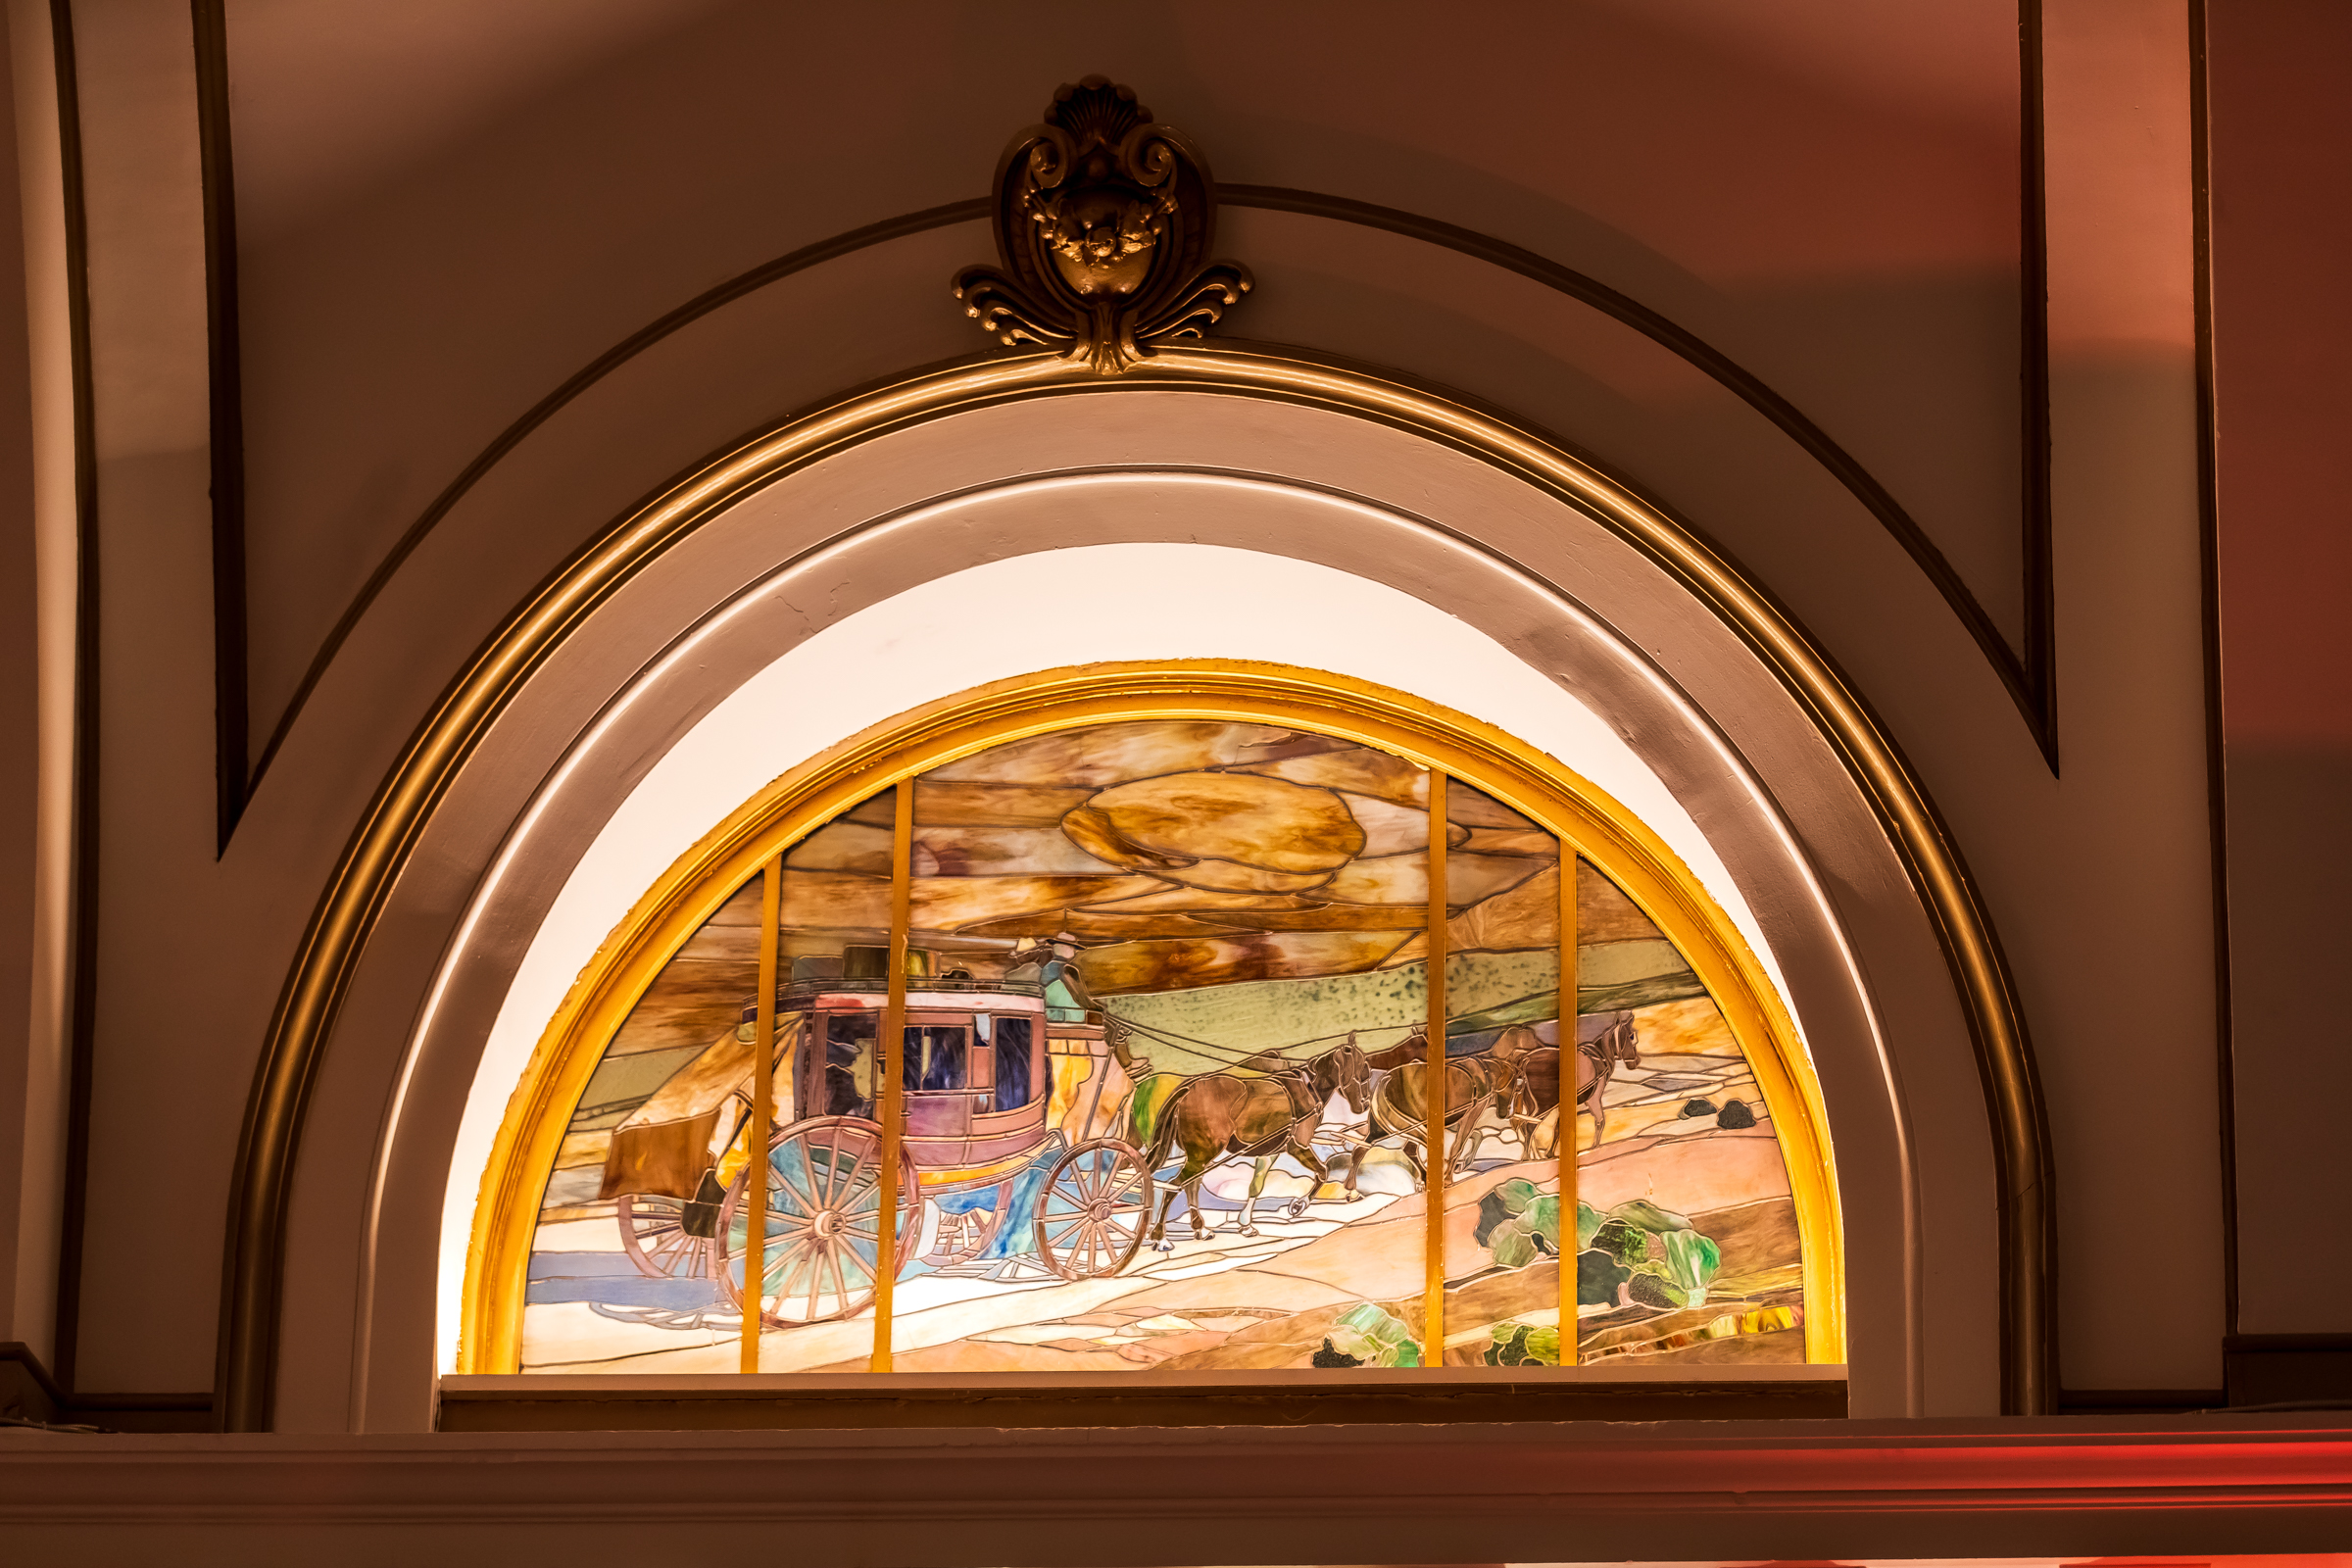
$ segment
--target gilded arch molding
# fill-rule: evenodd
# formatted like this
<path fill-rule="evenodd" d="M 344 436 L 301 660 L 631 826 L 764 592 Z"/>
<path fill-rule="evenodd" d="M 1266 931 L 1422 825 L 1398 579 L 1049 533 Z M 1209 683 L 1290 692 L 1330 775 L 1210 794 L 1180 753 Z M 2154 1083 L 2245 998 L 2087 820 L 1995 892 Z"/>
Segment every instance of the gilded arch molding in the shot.
<path fill-rule="evenodd" d="M 285 1229 L 304 1105 L 344 992 L 391 887 L 440 801 L 496 720 L 549 657 L 611 596 L 696 529 L 750 493 L 823 458 L 895 430 L 972 409 L 1057 396 L 1113 396 L 1135 389 L 1271 399 L 1384 423 L 1472 457 L 1588 514 L 1655 564 L 1735 631 L 1807 713 L 1873 807 L 1937 935 L 1973 1036 L 1994 1139 L 1999 1188 L 2003 1406 L 2016 1414 L 2048 1409 L 2054 1394 L 2051 1267 L 2054 1244 L 2046 1130 L 2021 1009 L 1987 914 L 1948 832 L 1898 751 L 1825 654 L 1762 590 L 1664 511 L 1511 420 L 1408 383 L 1285 350 L 1226 342 L 1162 350 L 1123 375 L 1106 379 L 1057 357 L 1035 355 L 960 364 L 866 391 L 783 425 L 696 472 L 603 534 L 514 613 L 449 690 L 371 801 L 307 930 L 272 1022 L 243 1131 L 232 1201 L 223 1320 L 221 1419 L 229 1431 L 269 1427 Z"/>

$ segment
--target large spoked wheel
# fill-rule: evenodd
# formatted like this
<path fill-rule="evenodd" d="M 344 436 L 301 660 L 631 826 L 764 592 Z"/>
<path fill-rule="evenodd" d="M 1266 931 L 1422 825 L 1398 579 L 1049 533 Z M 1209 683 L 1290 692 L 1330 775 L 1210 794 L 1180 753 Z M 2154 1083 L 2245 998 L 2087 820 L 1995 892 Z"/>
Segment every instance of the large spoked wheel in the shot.
<path fill-rule="evenodd" d="M 1039 1260 L 1064 1279 L 1077 1280 L 1112 1275 L 1124 1267 L 1137 1251 L 1149 1221 L 1152 1195 L 1152 1175 L 1141 1153 L 1121 1140 L 1100 1139 L 1079 1145 L 1055 1163 L 1041 1193 L 1035 1227 Z"/>
<path fill-rule="evenodd" d="M 759 1300 L 763 1323 L 780 1328 L 848 1317 L 871 1302 L 878 1291 L 877 1257 L 881 1232 L 881 1131 L 872 1121 L 829 1116 L 793 1124 L 772 1136 L 767 1162 L 767 1208 Z M 743 1307 L 748 1222 L 745 1206 L 749 1170 L 731 1184 L 717 1219 L 717 1276 L 731 1303 Z M 912 1161 L 900 1151 L 893 1278 L 914 1248 L 920 1202 Z"/>
<path fill-rule="evenodd" d="M 616 1214 L 623 1250 L 641 1274 L 654 1278 L 700 1278 L 710 1272 L 710 1240 L 691 1234 L 684 1225 L 686 1203 L 682 1200 L 661 1195 L 624 1195 L 617 1200 Z M 702 1210 L 707 1219 L 711 1211 Z"/>

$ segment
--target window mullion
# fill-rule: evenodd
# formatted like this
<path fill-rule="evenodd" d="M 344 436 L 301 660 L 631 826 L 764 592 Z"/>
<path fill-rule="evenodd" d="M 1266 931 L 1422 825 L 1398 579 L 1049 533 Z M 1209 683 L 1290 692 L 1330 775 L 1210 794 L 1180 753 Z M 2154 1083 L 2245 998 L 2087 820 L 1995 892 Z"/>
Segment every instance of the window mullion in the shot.
<path fill-rule="evenodd" d="M 1447 774 L 1434 766 L 1429 773 L 1427 834 L 1428 883 L 1425 935 L 1427 986 L 1424 1119 L 1425 1152 L 1425 1296 L 1422 1365 L 1431 1369 L 1444 1366 L 1445 1223 L 1444 1198 L 1450 1157 L 1446 1136 L 1449 1098 L 1446 1073 L 1447 826 Z M 1467 1116 L 1460 1136 L 1470 1136 Z"/>
<path fill-rule="evenodd" d="M 774 1108 L 773 1072 L 783 856 L 777 855 L 763 866 L 755 1031 L 753 1046 L 753 1105 L 745 1125 L 745 1186 L 743 1207 L 746 1220 L 739 1370 L 746 1374 L 758 1373 L 764 1318 L 769 1146 L 773 1136 Z"/>
<path fill-rule="evenodd" d="M 906 1004 L 906 977 L 910 917 L 910 873 L 914 782 L 910 777 L 897 784 L 891 853 L 891 918 L 887 963 L 887 997 L 876 1054 L 876 1069 L 880 1076 L 881 1162 L 878 1218 L 874 1345 L 868 1369 L 878 1373 L 892 1370 L 892 1321 L 898 1250 L 899 1190 L 904 1115 L 904 1087 L 902 1079 Z"/>

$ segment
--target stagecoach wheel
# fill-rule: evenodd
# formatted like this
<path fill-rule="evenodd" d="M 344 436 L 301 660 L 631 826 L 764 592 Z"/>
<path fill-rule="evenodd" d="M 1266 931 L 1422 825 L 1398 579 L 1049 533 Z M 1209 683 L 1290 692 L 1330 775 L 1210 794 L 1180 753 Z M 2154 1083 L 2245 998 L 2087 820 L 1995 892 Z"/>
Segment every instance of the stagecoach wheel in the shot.
<path fill-rule="evenodd" d="M 1151 1213 L 1153 1182 L 1141 1152 L 1117 1139 L 1098 1139 L 1079 1145 L 1055 1163 L 1041 1193 L 1036 1221 L 1036 1242 L 1041 1262 L 1064 1279 L 1078 1280 L 1114 1274 L 1124 1267 L 1140 1247 Z"/>
<path fill-rule="evenodd" d="M 624 1250 L 641 1274 L 655 1278 L 697 1278 L 710 1272 L 710 1241 L 690 1234 L 683 1226 L 685 1202 L 679 1199 L 656 1195 L 624 1195 L 617 1200 L 616 1215 Z"/>
<path fill-rule="evenodd" d="M 876 1265 L 881 1231 L 880 1128 L 858 1118 L 828 1117 L 794 1124 L 773 1134 L 767 1159 L 767 1206 L 759 1309 L 766 1327 L 781 1328 L 847 1317 L 870 1303 L 879 1289 Z M 716 1274 L 731 1304 L 743 1307 L 748 1220 L 744 1205 L 749 1170 L 731 1184 L 717 1219 Z M 893 1273 L 904 1266 L 916 1242 L 920 1200 L 912 1162 L 901 1149 Z"/>

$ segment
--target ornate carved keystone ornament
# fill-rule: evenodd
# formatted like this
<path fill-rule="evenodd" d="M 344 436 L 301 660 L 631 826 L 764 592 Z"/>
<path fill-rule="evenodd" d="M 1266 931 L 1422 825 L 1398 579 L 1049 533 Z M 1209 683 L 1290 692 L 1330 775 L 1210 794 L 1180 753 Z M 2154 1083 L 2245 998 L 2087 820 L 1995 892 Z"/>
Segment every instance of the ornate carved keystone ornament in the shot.
<path fill-rule="evenodd" d="M 1121 373 L 1172 338 L 1199 337 L 1253 285 L 1248 270 L 1236 263 L 1205 261 L 1213 239 L 1216 195 L 1205 160 L 1185 134 L 1155 122 L 1129 88 L 1092 75 L 1058 89 L 1041 123 L 1017 134 L 1002 158 L 996 181 L 995 230 L 1002 268 L 974 266 L 957 274 L 954 292 L 984 329 L 1007 347 L 1032 342 L 1109 375 Z"/>

